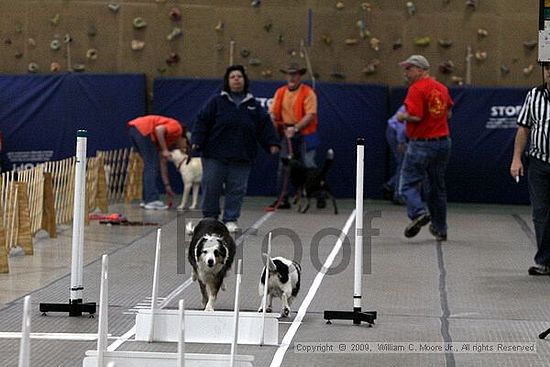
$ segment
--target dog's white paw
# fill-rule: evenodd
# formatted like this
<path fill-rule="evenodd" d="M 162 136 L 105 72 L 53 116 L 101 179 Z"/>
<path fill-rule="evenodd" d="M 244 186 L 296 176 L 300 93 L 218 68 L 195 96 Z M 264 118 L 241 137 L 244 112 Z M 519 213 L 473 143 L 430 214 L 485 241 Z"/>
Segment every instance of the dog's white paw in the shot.
<path fill-rule="evenodd" d="M 196 209 L 196 205 L 192 205 L 188 208 L 192 210 Z"/>
<path fill-rule="evenodd" d="M 180 204 L 180 205 L 177 206 L 177 210 L 182 211 L 185 209 L 185 206 Z"/>
<path fill-rule="evenodd" d="M 214 308 L 211 305 L 207 304 L 204 310 L 205 311 L 210 312 L 214 312 Z"/>

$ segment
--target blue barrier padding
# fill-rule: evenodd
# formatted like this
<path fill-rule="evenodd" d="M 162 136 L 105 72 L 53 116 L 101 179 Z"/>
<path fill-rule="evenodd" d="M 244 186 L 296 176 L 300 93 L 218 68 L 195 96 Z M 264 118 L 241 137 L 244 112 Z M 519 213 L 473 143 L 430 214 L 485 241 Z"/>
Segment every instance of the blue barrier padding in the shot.
<path fill-rule="evenodd" d="M 146 80 L 144 74 L 125 74 L 107 75 L 66 73 L 53 75 L 30 75 L 0 76 L 0 98 L 2 105 L 0 112 L 0 129 L 4 136 L 4 168 L 11 169 L 28 163 L 32 164 L 47 160 L 58 160 L 75 155 L 77 129 L 88 129 L 88 156 L 94 155 L 97 150 L 119 149 L 130 145 L 126 127 L 127 121 L 146 113 Z M 17 152 L 36 152 L 31 154 Z"/>
<path fill-rule="evenodd" d="M 317 83 L 316 88 L 318 96 L 319 130 L 321 143 L 317 150 L 318 165 L 322 164 L 327 149 L 332 148 L 335 152 L 335 162 L 329 174 L 328 180 L 335 196 L 350 198 L 355 196 L 355 151 L 355 139 L 363 136 L 366 140 L 365 167 L 365 196 L 371 198 L 380 198 L 384 174 L 386 157 L 385 132 L 385 121 L 388 108 L 388 88 L 384 86 L 347 84 Z M 222 86 L 222 80 L 205 80 L 174 78 L 157 78 L 154 83 L 154 113 L 173 117 L 181 121 L 190 129 L 197 114 L 210 97 L 219 92 Z M 248 195 L 276 196 L 276 176 L 277 158 L 261 151 L 249 181 Z M 276 89 L 285 83 L 281 81 L 252 81 L 251 91 L 263 104 L 266 108 Z M 175 189 L 181 191 L 181 186 Z"/>
<path fill-rule="evenodd" d="M 96 150 L 116 149 L 130 145 L 126 128 L 126 121 L 147 113 L 145 76 L 141 74 L 104 75 L 67 73 L 52 75 L 32 75 L 0 76 L 0 97 L 3 107 L 0 111 L 0 129 L 4 136 L 4 169 L 10 169 L 28 163 L 33 164 L 41 161 L 62 159 L 74 155 L 76 130 L 88 129 L 88 155 L 94 155 Z M 528 203 L 527 180 L 525 176 L 518 185 L 508 174 L 516 129 L 515 121 L 528 88 L 469 88 L 458 87 L 450 89 L 455 102 L 454 114 L 450 124 L 453 147 L 447 174 L 448 201 L 521 204 Z M 336 154 L 335 164 L 329 175 L 329 181 L 336 197 L 355 197 L 355 138 L 366 137 L 365 172 L 365 197 L 380 198 L 382 181 L 390 174 L 387 166 L 388 158 L 384 134 L 387 119 L 402 102 L 407 88 L 392 88 L 390 92 L 386 86 L 318 83 L 319 111 L 321 145 L 318 149 L 318 163 L 322 164 L 326 150 L 333 147 Z M 154 113 L 166 115 L 180 120 L 190 128 L 195 116 L 207 100 L 221 89 L 221 80 L 158 78 L 154 84 Z M 250 179 L 249 195 L 276 195 L 275 183 L 277 158 L 261 152 Z M 253 81 L 250 89 L 266 108 L 276 88 L 285 84 L 281 81 Z M 174 182 L 181 181 L 172 168 Z M 15 160 L 9 162 L 6 153 Z M 181 192 L 181 182 L 176 189 Z"/>

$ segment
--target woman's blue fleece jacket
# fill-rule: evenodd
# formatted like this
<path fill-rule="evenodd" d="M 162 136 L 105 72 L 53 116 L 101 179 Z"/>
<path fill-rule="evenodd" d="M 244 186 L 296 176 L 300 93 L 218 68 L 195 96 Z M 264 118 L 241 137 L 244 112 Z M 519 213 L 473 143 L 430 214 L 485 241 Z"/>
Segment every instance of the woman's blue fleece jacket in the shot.
<path fill-rule="evenodd" d="M 269 152 L 269 146 L 280 146 L 279 139 L 272 124 L 270 117 L 252 95 L 249 92 L 238 106 L 232 100 L 227 92 L 222 91 L 220 95 L 215 96 L 202 108 L 194 124 L 190 144 L 198 146 L 198 151 L 202 153 L 202 157 L 243 164 L 253 163 L 257 155 L 257 147 L 258 143 Z"/>

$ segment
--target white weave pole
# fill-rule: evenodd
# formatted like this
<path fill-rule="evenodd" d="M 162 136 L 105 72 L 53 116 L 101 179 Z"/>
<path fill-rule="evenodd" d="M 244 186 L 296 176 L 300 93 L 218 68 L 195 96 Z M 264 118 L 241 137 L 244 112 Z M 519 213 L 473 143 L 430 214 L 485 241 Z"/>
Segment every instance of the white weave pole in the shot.
<path fill-rule="evenodd" d="M 22 324 L 22 334 L 20 344 L 19 358 L 19 362 L 18 367 L 30 367 L 30 343 L 31 321 L 31 296 L 27 295 L 24 299 L 23 313 Z"/>
<path fill-rule="evenodd" d="M 233 339 L 231 347 L 230 367 L 235 367 L 235 356 L 237 352 L 238 333 L 239 323 L 239 310 L 241 274 L 242 266 L 242 259 L 238 259 L 236 282 L 235 295 L 234 316 L 234 320 Z"/>
<path fill-rule="evenodd" d="M 265 319 L 266 314 L 267 298 L 268 289 L 269 273 L 269 260 L 271 257 L 271 250 L 272 232 L 269 232 L 268 237 L 268 243 L 267 254 L 268 258 L 266 259 L 265 270 L 265 275 L 264 279 L 265 281 L 264 286 L 264 290 L 262 300 L 262 318 L 260 340 L 260 345 L 264 345 Z"/>
<path fill-rule="evenodd" d="M 100 285 L 99 316 L 98 329 L 97 356 L 97 367 L 104 367 L 104 355 L 107 345 L 108 321 L 108 255 L 104 254 L 102 257 L 101 278 Z"/>
<path fill-rule="evenodd" d="M 358 140 L 357 145 L 356 172 L 356 208 L 355 231 L 355 252 L 354 275 L 354 312 L 361 312 L 362 284 L 363 254 L 363 198 L 364 164 L 364 140 Z"/>
<path fill-rule="evenodd" d="M 184 301 L 182 298 L 179 302 L 179 317 L 178 340 L 177 363 L 177 367 L 185 367 L 185 312 Z"/>
<path fill-rule="evenodd" d="M 149 334 L 148 338 L 148 342 L 154 342 L 154 332 L 155 314 L 157 306 L 158 293 L 159 281 L 160 253 L 161 245 L 161 230 L 160 226 L 157 230 L 156 245 L 155 257 L 153 277 L 153 281 L 151 301 L 151 313 Z"/>
<path fill-rule="evenodd" d="M 85 192 L 86 164 L 86 156 L 87 134 L 87 130 L 77 130 L 76 161 L 73 218 L 71 279 L 71 286 L 70 297 L 71 303 L 82 303 L 83 285 L 83 250 L 84 228 Z"/>

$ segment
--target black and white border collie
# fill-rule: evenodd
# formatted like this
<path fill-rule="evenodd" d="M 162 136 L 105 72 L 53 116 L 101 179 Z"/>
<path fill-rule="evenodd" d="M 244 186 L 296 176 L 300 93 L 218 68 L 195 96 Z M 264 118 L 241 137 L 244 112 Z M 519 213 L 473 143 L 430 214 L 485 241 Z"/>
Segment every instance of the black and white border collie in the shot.
<path fill-rule="evenodd" d="M 266 254 L 262 254 L 265 260 L 269 269 L 269 277 L 267 293 L 268 299 L 266 302 L 266 312 L 272 312 L 272 303 L 273 297 L 281 298 L 282 302 L 282 309 L 281 313 L 284 318 L 290 316 L 290 307 L 300 288 L 301 272 L 301 266 L 297 262 L 281 257 L 269 258 Z M 260 297 L 263 299 L 265 283 L 265 274 L 266 268 L 264 266 L 258 288 Z M 263 311 L 261 303 L 259 312 Z"/>
<path fill-rule="evenodd" d="M 188 254 L 188 260 L 193 268 L 192 280 L 198 280 L 202 296 L 202 301 L 205 311 L 213 311 L 218 293 L 220 289 L 225 290 L 223 283 L 228 271 L 231 267 L 235 254 L 235 243 L 223 222 L 210 218 L 205 218 L 198 223 L 194 229 L 192 238 L 190 242 Z"/>

